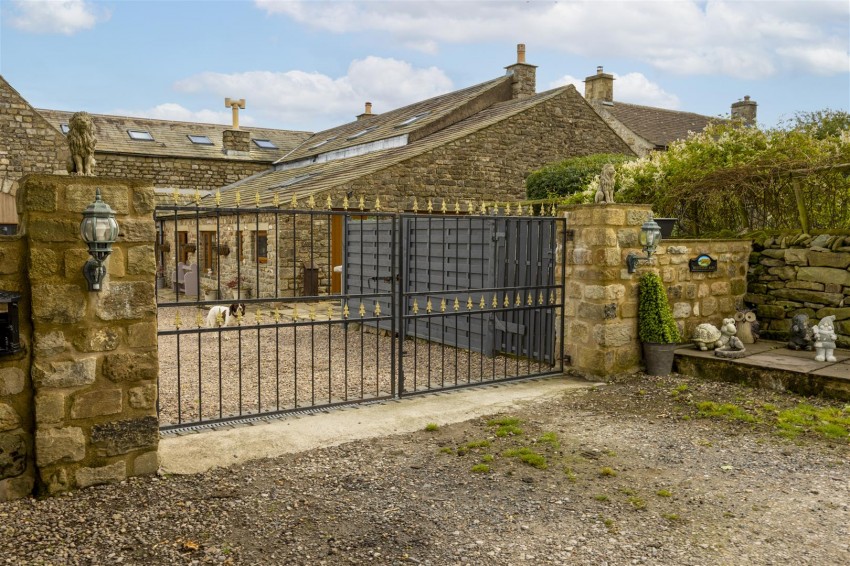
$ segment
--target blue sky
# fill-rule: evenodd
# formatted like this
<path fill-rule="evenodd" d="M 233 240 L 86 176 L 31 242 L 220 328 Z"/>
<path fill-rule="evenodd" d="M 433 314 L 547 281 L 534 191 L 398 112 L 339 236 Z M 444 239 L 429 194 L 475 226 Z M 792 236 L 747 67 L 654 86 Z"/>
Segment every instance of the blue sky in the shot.
<path fill-rule="evenodd" d="M 376 113 L 498 77 L 516 58 L 516 43 L 527 44 L 527 62 L 537 65 L 538 92 L 572 81 L 583 94 L 582 80 L 601 66 L 616 77 L 614 99 L 712 115 L 728 115 L 730 104 L 748 94 L 758 102 L 759 122 L 769 127 L 801 110 L 850 109 L 850 4 L 845 0 L 761 0 L 487 1 L 210 1 L 175 1 L 1 0 L 0 11 L 0 72 L 34 107 L 229 124 L 231 112 L 224 107 L 224 97 L 248 99 L 239 121 L 245 125 L 316 131 L 352 120 L 370 100 Z"/>

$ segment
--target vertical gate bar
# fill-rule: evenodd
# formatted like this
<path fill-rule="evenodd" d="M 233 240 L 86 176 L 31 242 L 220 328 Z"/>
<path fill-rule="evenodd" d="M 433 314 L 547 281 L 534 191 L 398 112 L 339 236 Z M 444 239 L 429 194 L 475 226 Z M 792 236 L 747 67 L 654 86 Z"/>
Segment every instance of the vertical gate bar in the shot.
<path fill-rule="evenodd" d="M 311 406 L 315 406 L 315 326 L 312 324 L 310 325 L 311 333 Z M 310 222 L 310 255 L 309 268 L 312 270 L 314 265 L 315 257 L 315 249 L 314 251 L 315 242 L 314 237 L 315 221 L 314 212 L 311 208 L 309 212 Z M 312 272 L 311 270 L 310 275 L 312 281 Z M 318 292 L 317 288 L 313 291 Z"/>
<path fill-rule="evenodd" d="M 199 327 L 197 332 L 198 336 L 198 412 L 198 420 L 203 421 L 202 402 L 202 386 L 203 376 L 202 353 L 202 334 Z"/>
<path fill-rule="evenodd" d="M 280 210 L 276 207 L 274 210 L 274 224 L 275 228 L 274 235 L 274 285 L 274 298 L 280 298 L 280 248 L 281 238 L 279 218 L 280 214 Z"/>
<path fill-rule="evenodd" d="M 556 295 L 560 295 L 560 316 L 561 321 L 560 328 L 560 371 L 564 372 L 565 336 L 565 305 L 566 297 L 564 291 L 566 272 L 566 241 L 567 219 L 565 218 L 560 222 L 561 226 L 561 279 L 560 283 L 555 291 Z"/>
<path fill-rule="evenodd" d="M 364 330 L 363 315 L 361 315 L 360 330 L 360 376 L 361 388 L 360 399 L 362 400 L 365 396 L 365 376 L 364 367 L 365 357 L 364 338 Z M 365 291 L 364 282 L 364 278 L 365 274 L 363 270 L 364 264 L 365 247 L 364 234 L 364 228 L 365 218 L 361 213 L 359 224 L 361 253 L 360 254 L 360 283 L 359 287 L 362 295 Z M 360 303 L 362 306 L 364 300 L 361 296 Z"/>
<path fill-rule="evenodd" d="M 237 344 L 238 354 L 237 359 L 239 360 L 238 369 L 238 381 L 239 391 L 238 395 L 239 405 L 239 415 L 243 415 L 243 388 L 242 355 L 242 332 L 241 323 L 237 323 L 239 324 L 237 331 Z"/>
<path fill-rule="evenodd" d="M 280 330 L 279 321 L 275 320 L 275 379 L 276 383 L 275 403 L 276 410 L 280 411 Z M 276 253 L 276 264 L 278 257 Z M 276 230 L 276 240 L 278 233 Z"/>
<path fill-rule="evenodd" d="M 333 244 L 332 227 L 334 217 L 329 209 L 327 216 L 327 229 L 328 261 L 326 271 L 328 275 L 328 296 L 333 294 L 332 284 L 334 275 L 331 257 L 331 248 Z M 332 311 L 329 310 L 328 315 L 328 402 L 332 403 L 332 349 Z"/>
<path fill-rule="evenodd" d="M 348 306 L 349 300 L 349 289 L 347 281 L 348 273 L 349 244 L 348 231 L 350 227 L 350 216 L 348 212 L 344 212 L 342 216 L 343 232 L 343 244 L 342 248 L 343 262 L 345 266 L 343 275 L 341 273 L 341 291 L 343 294 L 343 311 Z M 349 337 L 348 333 L 349 325 L 348 318 L 343 314 L 344 349 L 344 400 L 348 401 L 348 357 Z"/>
<path fill-rule="evenodd" d="M 455 261 L 454 265 L 455 281 L 455 300 L 458 300 L 458 292 L 460 288 L 459 243 L 459 215 L 455 215 Z M 454 320 L 455 334 L 455 346 L 454 350 L 455 356 L 454 372 L 455 376 L 454 383 L 456 387 L 458 385 L 459 361 L 459 318 L 458 311 L 455 312 Z"/>
<path fill-rule="evenodd" d="M 222 367 L 222 333 L 220 327 L 216 333 L 218 345 L 218 386 L 219 418 L 223 418 L 223 390 Z"/>
<path fill-rule="evenodd" d="M 180 358 L 181 360 L 180 351 L 180 338 L 179 327 L 178 332 L 175 336 L 176 342 L 177 379 L 177 424 L 182 424 L 182 408 L 181 369 Z"/>
<path fill-rule="evenodd" d="M 290 214 L 292 222 L 292 297 L 296 296 L 298 283 L 297 280 L 297 236 L 296 229 L 298 214 L 296 210 L 292 210 Z M 302 293 L 303 295 L 303 288 Z"/>
<path fill-rule="evenodd" d="M 293 386 L 294 408 L 298 408 L 298 365 L 297 338 L 298 322 L 294 315 L 293 318 L 293 338 L 292 349 L 293 371 Z"/>
<path fill-rule="evenodd" d="M 447 248 L 446 224 L 445 215 L 441 216 L 441 258 L 442 262 L 441 275 L 441 291 L 442 291 L 440 308 L 441 312 L 440 316 L 441 326 L 440 340 L 441 360 L 441 387 L 445 387 L 445 346 L 446 332 L 445 328 L 446 320 L 446 315 L 442 308 L 442 304 L 445 299 L 447 268 L 446 261 L 448 249 Z"/>
<path fill-rule="evenodd" d="M 174 242 L 174 274 L 172 280 L 172 285 L 175 295 L 175 302 L 179 302 L 179 286 L 178 282 L 179 262 L 180 253 L 179 238 L 178 211 L 175 207 L 174 214 L 174 226 L 173 230 Z"/>
<path fill-rule="evenodd" d="M 467 286 L 468 301 L 471 301 L 472 275 L 472 232 L 471 219 L 465 217 L 465 224 L 467 229 L 466 246 L 467 268 Z M 467 384 L 471 383 L 471 357 L 473 337 L 472 330 L 471 308 L 467 308 L 466 324 L 467 346 Z"/>
<path fill-rule="evenodd" d="M 429 212 L 426 236 L 426 291 L 430 293 L 433 273 L 431 266 L 432 218 Z M 428 349 L 427 362 L 427 367 L 428 371 L 427 375 L 428 389 L 431 389 L 431 383 L 432 367 L 431 362 L 433 345 L 431 341 L 432 337 L 432 318 L 428 315 L 426 322 L 428 333 L 428 340 L 427 345 Z M 426 295 L 426 301 L 430 301 L 430 295 Z"/>
<path fill-rule="evenodd" d="M 399 236 L 402 224 L 402 218 L 398 215 L 392 215 L 390 221 L 392 234 L 391 241 L 391 248 L 392 252 L 390 278 L 392 308 L 391 309 L 391 365 L 390 374 L 391 396 L 400 398 L 403 387 L 403 350 L 404 334 L 399 326 L 403 327 L 403 323 L 397 325 L 397 317 L 404 316 L 406 309 L 404 304 L 399 301 L 404 301 L 403 290 L 403 283 L 406 278 L 403 273 L 402 244 L 404 238 Z M 398 377 L 397 385 L 393 377 L 397 373 Z M 396 347 L 397 346 L 398 357 L 396 360 Z"/>

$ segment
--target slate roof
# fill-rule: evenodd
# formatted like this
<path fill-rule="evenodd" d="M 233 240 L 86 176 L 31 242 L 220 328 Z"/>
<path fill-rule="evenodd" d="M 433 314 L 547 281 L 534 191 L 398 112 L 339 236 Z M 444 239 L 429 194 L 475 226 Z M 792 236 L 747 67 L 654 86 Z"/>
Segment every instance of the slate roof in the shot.
<path fill-rule="evenodd" d="M 641 137 L 654 144 L 658 148 L 664 148 L 674 141 L 687 138 L 689 131 L 697 132 L 702 131 L 709 123 L 719 120 L 719 118 L 692 113 L 618 102 L 609 103 L 602 103 L 602 109 L 606 110 L 624 125 Z"/>
<path fill-rule="evenodd" d="M 225 130 L 230 129 L 230 125 L 220 125 L 107 115 L 92 114 L 97 140 L 96 152 L 165 157 L 200 158 L 243 161 L 255 161 L 271 163 L 296 147 L 312 134 L 308 132 L 249 127 L 239 128 L 251 132 L 252 139 L 268 139 L 276 145 L 278 149 L 261 149 L 252 142 L 249 154 L 224 154 L 222 147 L 222 137 Z M 62 124 L 67 124 L 73 112 L 39 109 L 39 113 L 59 131 Z M 127 130 L 148 131 L 155 141 L 140 141 L 131 139 Z M 188 135 L 207 136 L 213 145 L 202 145 L 193 143 L 189 140 Z"/>
<path fill-rule="evenodd" d="M 553 98 L 571 92 L 573 96 L 580 97 L 573 86 L 564 86 L 523 99 L 498 102 L 464 119 L 403 146 L 332 161 L 323 162 L 293 169 L 273 170 L 259 173 L 222 189 L 222 206 L 234 206 L 237 188 L 242 200 L 242 206 L 254 206 L 255 195 L 259 193 L 261 205 L 270 205 L 276 192 L 281 206 L 287 207 L 294 195 L 304 205 L 303 199 L 389 167 L 479 131 Z M 349 203 L 353 209 L 358 195 Z M 324 207 L 324 201 L 317 202 L 318 207 Z M 211 201 L 213 196 L 205 199 Z"/>
<path fill-rule="evenodd" d="M 278 163 L 290 162 L 325 153 L 389 138 L 438 128 L 440 121 L 446 118 L 448 114 L 462 110 L 464 105 L 473 104 L 478 99 L 489 94 L 500 96 L 499 91 L 502 86 L 501 99 L 510 98 L 509 86 L 512 80 L 510 76 L 505 76 L 456 91 L 441 95 L 400 108 L 352 122 L 314 134 L 303 142 L 296 150 L 280 159 Z M 417 116 L 420 118 L 408 124 L 403 123 Z M 472 113 L 482 108 L 470 108 L 468 114 Z M 492 99 L 486 105 L 492 104 Z"/>

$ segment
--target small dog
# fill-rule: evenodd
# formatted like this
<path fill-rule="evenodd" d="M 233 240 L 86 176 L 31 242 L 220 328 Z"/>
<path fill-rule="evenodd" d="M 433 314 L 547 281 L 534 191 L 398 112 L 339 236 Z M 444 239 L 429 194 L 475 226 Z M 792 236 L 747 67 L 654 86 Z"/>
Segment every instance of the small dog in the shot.
<path fill-rule="evenodd" d="M 236 320 L 237 314 L 245 315 L 246 307 L 244 303 L 234 303 L 229 306 L 220 305 L 216 305 L 210 308 L 207 318 L 207 326 L 211 328 L 218 326 L 218 317 L 221 316 L 224 321 L 224 326 L 230 326 L 232 321 Z"/>

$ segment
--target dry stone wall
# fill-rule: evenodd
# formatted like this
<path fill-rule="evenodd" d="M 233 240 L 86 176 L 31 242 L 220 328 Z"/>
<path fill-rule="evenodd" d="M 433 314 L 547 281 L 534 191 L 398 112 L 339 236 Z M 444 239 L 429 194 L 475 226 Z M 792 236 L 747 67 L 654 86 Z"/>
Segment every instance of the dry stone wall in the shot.
<path fill-rule="evenodd" d="M 788 338 L 792 319 L 796 314 L 805 314 L 812 320 L 831 315 L 836 315 L 835 329 L 838 335 L 837 344 L 841 347 L 850 347 L 850 247 L 850 236 L 824 234 L 816 237 L 804 234 L 798 235 L 769 237 L 755 244 L 750 260 L 748 279 L 748 291 L 744 302 L 756 309 L 764 337 L 783 340 Z"/>

